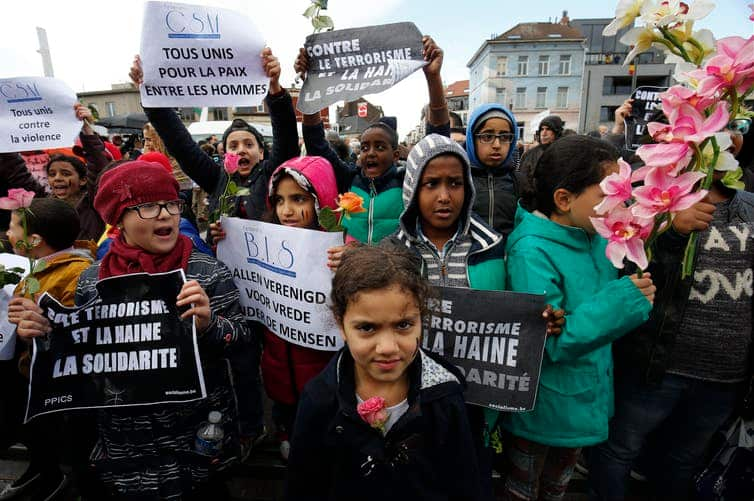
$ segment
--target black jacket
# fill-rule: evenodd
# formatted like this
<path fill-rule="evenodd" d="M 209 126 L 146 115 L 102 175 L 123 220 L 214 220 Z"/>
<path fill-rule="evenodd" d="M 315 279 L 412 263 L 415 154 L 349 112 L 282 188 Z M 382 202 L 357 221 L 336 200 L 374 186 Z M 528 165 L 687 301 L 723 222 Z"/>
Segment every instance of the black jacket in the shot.
<path fill-rule="evenodd" d="M 624 374 L 640 372 L 645 383 L 650 384 L 660 384 L 670 361 L 678 329 L 684 316 L 694 276 L 681 280 L 681 265 L 688 238 L 680 235 L 670 229 L 658 239 L 654 249 L 654 256 L 648 270 L 657 289 L 653 308 L 648 321 L 637 329 L 614 343 L 616 377 L 620 377 Z M 754 194 L 737 190 L 730 203 L 730 222 L 754 223 Z M 701 239 L 697 239 L 697 257 Z"/>
<path fill-rule="evenodd" d="M 354 376 L 354 362 L 346 347 L 335 357 L 321 374 L 307 384 L 300 400 L 295 424 L 289 461 L 288 499 L 325 500 L 381 500 L 389 499 L 436 500 L 471 500 L 482 499 L 480 488 L 481 481 L 462 393 L 462 377 L 456 369 L 435 355 L 420 350 L 420 354 L 409 368 L 410 386 L 408 397 L 409 408 L 384 437 L 360 418 L 356 411 Z"/>
<path fill-rule="evenodd" d="M 238 215 L 239 205 L 243 205 L 246 219 L 260 219 L 265 211 L 268 183 L 271 174 L 280 164 L 299 155 L 298 137 L 295 114 L 289 92 L 284 92 L 276 96 L 267 96 L 265 100 L 270 112 L 273 131 L 273 148 L 270 156 L 257 164 L 246 179 L 241 179 L 238 173 L 232 174 L 232 180 L 240 187 L 250 188 L 250 195 L 238 197 L 233 215 Z M 182 170 L 200 187 L 209 194 L 209 213 L 215 210 L 226 186 L 227 176 L 223 166 L 217 164 L 196 144 L 176 113 L 170 108 L 144 108 L 145 112 L 169 152 L 178 162 Z"/>

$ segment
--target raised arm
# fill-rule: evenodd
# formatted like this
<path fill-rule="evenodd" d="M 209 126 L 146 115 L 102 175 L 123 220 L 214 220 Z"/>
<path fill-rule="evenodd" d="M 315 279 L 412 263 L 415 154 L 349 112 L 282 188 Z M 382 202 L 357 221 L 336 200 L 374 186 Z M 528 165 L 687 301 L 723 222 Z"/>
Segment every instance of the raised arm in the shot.
<path fill-rule="evenodd" d="M 335 174 L 339 192 L 341 193 L 349 191 L 354 175 L 353 169 L 346 163 L 341 160 L 325 138 L 324 126 L 319 112 L 314 114 L 305 114 L 303 117 L 302 129 L 304 142 L 307 155 L 324 157 L 332 165 Z M 293 68 L 305 79 L 308 69 L 308 56 L 304 48 L 300 48 L 298 56 Z"/>
<path fill-rule="evenodd" d="M 273 55 L 270 48 L 265 48 L 261 54 L 263 66 L 266 74 L 270 79 L 268 95 L 264 99 L 269 110 L 273 132 L 273 146 L 270 158 L 265 164 L 265 170 L 268 177 L 282 163 L 292 158 L 299 156 L 298 133 L 296 123 L 296 118 L 291 96 L 279 83 L 280 71 L 279 59 Z"/>
<path fill-rule="evenodd" d="M 178 162 L 182 170 L 205 191 L 209 193 L 214 192 L 223 175 L 223 169 L 218 165 L 196 144 L 183 123 L 178 116 L 172 109 L 164 108 L 143 108 L 151 123 L 164 143 L 168 151 Z M 129 74 L 133 83 L 138 87 L 143 81 L 143 72 L 139 55 L 136 55 Z"/>
<path fill-rule="evenodd" d="M 87 196 L 93 200 L 97 190 L 97 184 L 99 176 L 104 169 L 111 161 L 110 157 L 107 155 L 105 146 L 103 142 L 90 126 L 93 119 L 91 112 L 88 108 L 80 103 L 77 103 L 74 107 L 76 117 L 83 122 L 80 138 L 85 159 L 87 172 L 86 171 L 88 189 Z"/>
<path fill-rule="evenodd" d="M 431 37 L 425 35 L 422 40 L 423 44 L 423 57 L 429 63 L 422 68 L 426 79 L 429 97 L 429 103 L 427 116 L 426 131 L 427 135 L 435 133 L 450 137 L 450 120 L 443 82 L 442 83 L 441 71 L 443 60 L 443 51 L 435 42 Z"/>

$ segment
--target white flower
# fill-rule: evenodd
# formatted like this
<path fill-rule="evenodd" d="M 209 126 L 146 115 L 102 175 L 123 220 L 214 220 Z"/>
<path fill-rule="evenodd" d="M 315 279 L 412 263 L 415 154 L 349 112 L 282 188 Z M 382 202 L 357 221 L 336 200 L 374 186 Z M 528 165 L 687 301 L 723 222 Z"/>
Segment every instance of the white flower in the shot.
<path fill-rule="evenodd" d="M 655 33 L 651 28 L 645 27 L 636 27 L 628 31 L 620 40 L 621 43 L 632 47 L 624 62 L 624 65 L 628 64 L 637 55 L 646 51 L 650 48 L 656 37 Z"/>
<path fill-rule="evenodd" d="M 645 0 L 619 0 L 618 4 L 616 8 L 615 17 L 611 23 L 604 28 L 603 32 L 603 36 L 614 36 L 620 29 L 633 24 L 635 18 L 639 16 L 642 5 Z"/>
<path fill-rule="evenodd" d="M 687 74 L 697 69 L 696 65 L 687 62 L 682 58 L 668 52 L 667 53 L 664 63 L 667 64 L 675 64 L 673 76 L 676 82 L 688 84 L 688 86 L 696 88 L 698 82 Z"/>
<path fill-rule="evenodd" d="M 714 8 L 715 4 L 709 0 L 697 0 L 690 6 L 686 3 L 679 0 L 649 0 L 641 6 L 641 18 L 648 26 L 657 27 L 674 27 L 687 21 L 691 21 L 701 19 L 707 16 Z"/>
<path fill-rule="evenodd" d="M 739 167 L 739 163 L 731 153 L 727 151 L 732 145 L 732 141 L 728 132 L 720 132 L 714 134 L 719 148 L 719 153 L 717 161 L 714 166 L 714 171 L 734 171 Z M 706 164 L 709 165 L 712 161 L 714 157 L 714 151 L 711 143 L 708 143 L 705 147 L 702 153 Z"/>

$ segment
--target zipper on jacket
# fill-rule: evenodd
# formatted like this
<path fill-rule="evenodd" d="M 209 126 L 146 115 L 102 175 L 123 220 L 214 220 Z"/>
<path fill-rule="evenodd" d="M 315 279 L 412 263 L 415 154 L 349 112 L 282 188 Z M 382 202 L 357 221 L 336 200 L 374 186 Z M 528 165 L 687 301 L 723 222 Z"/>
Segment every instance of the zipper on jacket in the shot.
<path fill-rule="evenodd" d="M 489 202 L 488 226 L 493 227 L 494 211 L 494 177 L 492 173 L 488 171 L 488 184 Z"/>
<path fill-rule="evenodd" d="M 368 217 L 368 245 L 372 245 L 373 233 L 373 224 L 374 204 L 377 194 L 376 188 L 374 184 L 374 180 L 370 177 L 370 203 Z"/>

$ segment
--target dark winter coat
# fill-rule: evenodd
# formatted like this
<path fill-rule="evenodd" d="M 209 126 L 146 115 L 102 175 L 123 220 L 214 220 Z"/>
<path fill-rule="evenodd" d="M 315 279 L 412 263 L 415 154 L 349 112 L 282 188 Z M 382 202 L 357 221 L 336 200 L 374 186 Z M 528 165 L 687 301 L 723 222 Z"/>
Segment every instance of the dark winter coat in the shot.
<path fill-rule="evenodd" d="M 384 437 L 357 415 L 354 376 L 354 361 L 347 349 L 343 349 L 320 375 L 307 384 L 300 401 L 293 436 L 289 463 L 288 500 L 376 500 L 395 499 L 450 500 L 481 500 L 480 488 L 481 480 L 463 397 L 462 377 L 456 369 L 437 356 L 422 350 L 409 368 L 410 387 L 408 397 L 409 408 Z"/>

